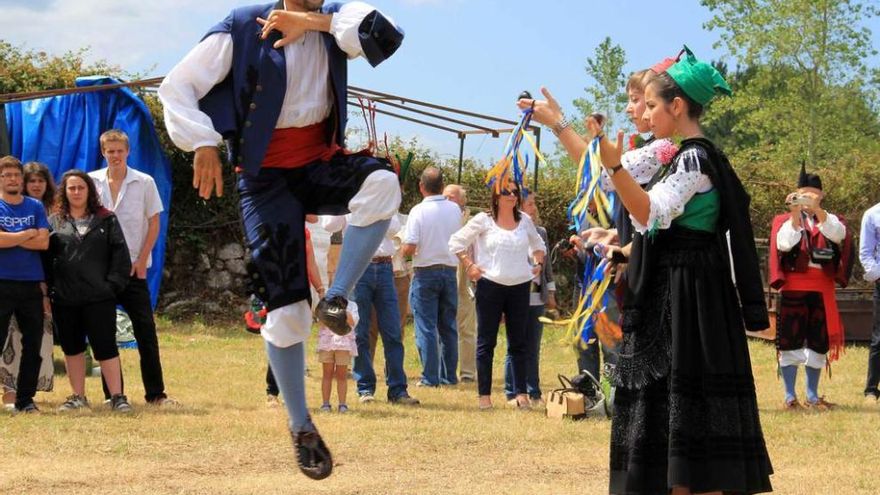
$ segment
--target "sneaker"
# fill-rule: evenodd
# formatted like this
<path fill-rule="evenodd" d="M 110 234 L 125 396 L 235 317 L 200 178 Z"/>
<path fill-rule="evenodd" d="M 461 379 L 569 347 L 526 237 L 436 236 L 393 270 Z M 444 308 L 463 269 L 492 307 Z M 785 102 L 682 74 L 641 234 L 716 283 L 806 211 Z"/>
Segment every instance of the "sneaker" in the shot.
<path fill-rule="evenodd" d="M 864 397 L 864 403 L 866 406 L 873 407 L 880 405 L 880 398 L 872 393 L 867 393 Z"/>
<path fill-rule="evenodd" d="M 281 401 L 278 395 L 267 394 L 266 402 L 266 406 L 269 408 L 277 408 L 281 406 Z"/>
<path fill-rule="evenodd" d="M 439 385 L 433 385 L 428 383 L 423 380 L 418 380 L 415 385 L 418 387 L 439 388 Z"/>
<path fill-rule="evenodd" d="M 410 405 L 412 406 L 421 404 L 419 400 L 415 398 L 410 396 L 406 393 L 405 393 L 397 397 L 389 399 L 389 402 L 393 404 L 406 405 Z"/>
<path fill-rule="evenodd" d="M 349 334 L 352 328 L 348 325 L 346 308 L 349 302 L 343 297 L 337 296 L 329 299 L 322 298 L 316 308 L 315 313 L 319 322 L 336 334 L 342 336 Z"/>
<path fill-rule="evenodd" d="M 20 408 L 16 406 L 13 410 L 14 414 L 37 414 L 41 412 L 37 407 L 35 403 L 31 401 L 31 402 Z"/>
<path fill-rule="evenodd" d="M 67 397 L 66 400 L 58 409 L 59 412 L 65 412 L 78 410 L 85 409 L 89 409 L 89 403 L 86 397 L 74 394 Z"/>
<path fill-rule="evenodd" d="M 110 405 L 111 411 L 118 413 L 129 413 L 133 411 L 131 406 L 128 401 L 126 396 L 122 394 L 116 394 L 111 397 L 110 401 Z"/>
<path fill-rule="evenodd" d="M 475 381 L 476 380 L 472 377 L 468 376 L 462 376 L 460 379 L 460 383 L 464 384 L 467 383 L 474 383 Z"/>
<path fill-rule="evenodd" d="M 374 394 L 367 392 L 369 393 L 364 393 L 359 395 L 359 402 L 363 404 L 374 402 L 375 400 Z"/>
<path fill-rule="evenodd" d="M 349 409 L 347 405 L 345 404 L 339 404 L 338 407 L 338 412 L 341 413 L 345 413 L 349 412 Z"/>
<path fill-rule="evenodd" d="M 319 411 L 324 412 L 330 412 L 332 411 L 332 407 L 329 403 L 325 403 L 320 406 Z"/>
<path fill-rule="evenodd" d="M 813 410 L 821 412 L 829 411 L 836 407 L 836 404 L 826 401 L 822 395 L 816 402 L 812 402 L 808 401 L 804 404 L 807 409 Z"/>
<path fill-rule="evenodd" d="M 161 408 L 176 408 L 181 406 L 180 402 L 172 398 L 168 397 L 163 397 L 147 402 L 147 404 L 153 406 Z M 112 403 L 112 397 L 111 400 Z"/>
<path fill-rule="evenodd" d="M 321 480 L 327 478 L 332 472 L 333 465 L 331 453 L 323 441 L 320 435 L 317 431 L 305 431 L 295 432 L 291 431 L 291 436 L 296 456 L 298 466 L 301 472 L 308 477 L 315 480 Z"/>

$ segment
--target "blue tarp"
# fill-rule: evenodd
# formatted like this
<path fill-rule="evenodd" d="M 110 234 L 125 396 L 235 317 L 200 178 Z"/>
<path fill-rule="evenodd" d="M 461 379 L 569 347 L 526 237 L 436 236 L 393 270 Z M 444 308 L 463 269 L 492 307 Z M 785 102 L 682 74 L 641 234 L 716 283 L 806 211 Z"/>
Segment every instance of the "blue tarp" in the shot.
<path fill-rule="evenodd" d="M 153 305 L 155 307 L 161 280 L 172 185 L 170 161 L 161 148 L 150 113 L 144 102 L 127 88 L 109 90 L 39 99 L 6 105 L 6 119 L 12 155 L 18 157 L 22 162 L 37 161 L 47 164 L 57 182 L 65 171 L 76 168 L 89 172 L 106 166 L 100 148 L 99 137 L 104 131 L 115 128 L 127 132 L 131 147 L 128 165 L 154 177 L 164 208 L 161 218 L 160 234 L 152 253 L 152 264 L 147 277 Z M 114 79 L 103 76 L 77 78 L 76 86 L 80 87 L 119 83 Z"/>

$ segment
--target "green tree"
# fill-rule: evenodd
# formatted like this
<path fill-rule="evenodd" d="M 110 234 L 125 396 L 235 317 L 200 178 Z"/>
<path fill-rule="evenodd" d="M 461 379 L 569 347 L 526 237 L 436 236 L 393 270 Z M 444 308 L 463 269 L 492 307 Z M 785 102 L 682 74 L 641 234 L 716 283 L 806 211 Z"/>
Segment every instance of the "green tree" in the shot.
<path fill-rule="evenodd" d="M 704 27 L 721 32 L 716 47 L 723 47 L 744 67 L 758 67 L 758 74 L 752 80 L 755 84 L 746 87 L 748 104 L 765 107 L 760 120 L 770 123 L 801 150 L 802 158 L 812 163 L 821 158 L 820 149 L 828 149 L 827 123 L 834 121 L 833 108 L 839 103 L 840 87 L 859 88 L 871 80 L 866 59 L 877 53 L 871 42 L 871 33 L 863 22 L 879 13 L 874 2 L 841 0 L 702 0 L 715 15 Z M 774 95 L 771 108 L 762 99 L 767 93 Z"/>
<path fill-rule="evenodd" d="M 768 234 L 770 218 L 783 210 L 783 197 L 796 186 L 797 172 L 803 160 L 812 172 L 822 175 L 827 199 L 824 204 L 831 211 L 845 215 L 854 230 L 862 211 L 880 196 L 877 174 L 880 152 L 877 137 L 880 132 L 880 117 L 877 104 L 877 68 L 869 66 L 876 53 L 864 21 L 879 14 L 875 2 L 835 0 L 702 0 L 715 16 L 705 26 L 719 33 L 718 47 L 723 47 L 737 65 L 737 70 L 728 74 L 735 96 L 716 100 L 708 109 L 704 124 L 707 133 L 724 148 L 752 195 L 752 218 L 759 236 Z"/>
<path fill-rule="evenodd" d="M 87 48 L 67 52 L 60 56 L 55 56 L 42 52 L 24 49 L 0 39 L 0 94 L 5 94 L 64 88 L 74 86 L 77 77 L 88 75 L 101 74 L 122 77 L 126 75 L 120 68 L 105 61 L 86 63 Z"/>
<path fill-rule="evenodd" d="M 619 45 L 613 44 L 610 37 L 606 37 L 596 48 L 593 56 L 587 58 L 585 69 L 588 79 L 592 84 L 584 88 L 587 97 L 576 98 L 573 103 L 579 114 L 577 119 L 579 124 L 590 114 L 594 112 L 602 112 L 607 118 L 606 128 L 612 129 L 617 122 L 626 105 L 627 99 L 624 91 L 626 80 L 623 68 L 626 63 L 626 55 L 624 49 Z"/>

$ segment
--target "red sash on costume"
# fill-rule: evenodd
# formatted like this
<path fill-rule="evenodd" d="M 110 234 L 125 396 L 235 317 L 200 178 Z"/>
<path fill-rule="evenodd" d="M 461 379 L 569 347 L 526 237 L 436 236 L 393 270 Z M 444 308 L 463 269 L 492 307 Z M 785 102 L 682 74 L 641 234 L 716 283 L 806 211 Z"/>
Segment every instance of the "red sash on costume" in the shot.
<path fill-rule="evenodd" d="M 327 143 L 327 126 L 326 121 L 304 127 L 294 127 L 274 130 L 267 150 L 261 166 L 267 168 L 276 168 L 293 169 L 302 167 L 318 160 L 328 161 L 339 150 L 339 146 L 333 140 L 332 145 Z"/>
<path fill-rule="evenodd" d="M 844 346 L 844 334 L 842 321 L 840 317 L 836 301 L 834 280 L 826 275 L 822 269 L 811 267 L 805 272 L 787 272 L 781 292 L 792 291 L 820 292 L 822 294 L 829 344 L 829 362 L 837 360 Z"/>

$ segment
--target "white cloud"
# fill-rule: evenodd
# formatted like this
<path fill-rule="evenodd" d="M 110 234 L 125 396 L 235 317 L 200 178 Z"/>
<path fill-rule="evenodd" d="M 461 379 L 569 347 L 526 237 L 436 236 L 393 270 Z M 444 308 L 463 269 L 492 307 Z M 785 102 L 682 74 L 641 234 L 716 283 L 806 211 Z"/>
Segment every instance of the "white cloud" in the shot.
<path fill-rule="evenodd" d="M 158 65 L 157 72 L 166 70 L 187 51 L 212 24 L 219 21 L 234 7 L 242 4 L 241 0 L 215 0 L 211 2 L 192 0 L 103 0 L 31 1 L 26 6 L 20 2 L 0 1 L 3 6 L 3 15 L 0 19 L 0 37 L 13 44 L 57 54 L 89 46 L 90 59 L 104 59 L 131 71 L 143 71 Z M 41 10 L 36 18 L 35 10 Z"/>

